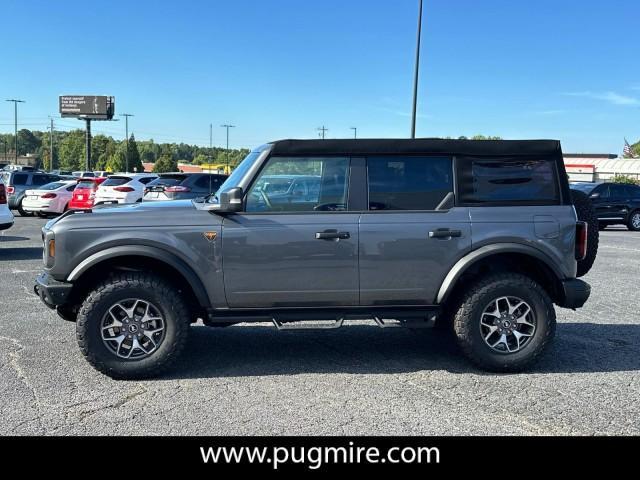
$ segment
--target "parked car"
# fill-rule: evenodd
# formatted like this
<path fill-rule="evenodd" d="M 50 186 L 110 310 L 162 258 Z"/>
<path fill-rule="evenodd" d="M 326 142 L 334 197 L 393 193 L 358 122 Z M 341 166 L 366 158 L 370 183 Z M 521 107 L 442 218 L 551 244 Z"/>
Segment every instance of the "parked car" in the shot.
<path fill-rule="evenodd" d="M 3 167 L 3 170 L 8 171 L 42 171 L 37 168 L 33 166 L 23 165 L 8 164 Z"/>
<path fill-rule="evenodd" d="M 9 209 L 6 190 L 6 187 L 3 182 L 2 176 L 0 174 L 0 230 L 4 230 L 10 228 L 14 222 L 14 218 L 12 213 L 10 209 Z"/>
<path fill-rule="evenodd" d="M 23 209 L 22 204 L 26 190 L 40 187 L 49 183 L 59 180 L 58 176 L 39 171 L 27 171 L 18 170 L 14 171 L 6 171 L 0 173 L 6 188 L 8 199 L 9 209 L 18 210 L 21 216 L 28 216 L 32 214 Z"/>
<path fill-rule="evenodd" d="M 555 307 L 581 308 L 590 295 L 590 285 L 577 278 L 578 266 L 587 253 L 587 224 L 579 220 L 573 206 L 559 141 L 480 141 L 422 139 L 364 140 L 291 140 L 270 143 L 251 152 L 213 196 L 198 200 L 106 207 L 83 214 L 68 214 L 47 224 L 43 230 L 44 268 L 34 287 L 43 302 L 69 321 L 76 321 L 76 336 L 82 353 L 96 369 L 115 378 L 142 378 L 158 374 L 172 363 L 187 344 L 189 325 L 201 319 L 210 327 L 271 320 L 278 330 L 318 328 L 306 320 L 327 320 L 326 328 L 342 327 L 344 319 L 374 319 L 379 326 L 431 327 L 438 324 L 454 330 L 463 352 L 482 369 L 519 372 L 541 355 L 555 334 Z M 289 207 L 271 202 L 269 191 L 254 192 L 267 175 L 320 175 L 316 197 Z"/>
<path fill-rule="evenodd" d="M 26 190 L 22 204 L 25 211 L 31 213 L 35 213 L 41 216 L 45 216 L 51 214 L 60 214 L 67 210 L 73 195 L 77 182 L 72 180 L 58 181 L 47 184 L 35 189 Z"/>
<path fill-rule="evenodd" d="M 93 172 L 95 177 L 104 178 L 108 177 L 110 173 L 111 172 L 103 171 L 95 171 Z"/>
<path fill-rule="evenodd" d="M 77 184 L 74 190 L 72 198 L 69 205 L 69 209 L 89 209 L 93 207 L 97 189 L 108 178 L 104 177 L 88 177 L 84 178 L 76 179 Z"/>
<path fill-rule="evenodd" d="M 61 177 L 68 176 L 73 176 L 71 171 L 62 170 L 56 169 L 58 170 L 52 170 L 48 173 L 55 175 L 57 175 Z"/>
<path fill-rule="evenodd" d="M 124 174 L 110 175 L 98 188 L 96 192 L 95 205 L 102 203 L 108 202 L 115 203 L 134 203 L 142 201 L 146 185 L 157 178 L 158 174 L 150 174 L 143 173 L 139 174 Z"/>
<path fill-rule="evenodd" d="M 253 194 L 257 209 L 276 210 L 280 208 L 285 209 L 298 209 L 305 210 L 308 203 L 313 202 L 317 199 L 321 183 L 321 175 L 281 175 L 264 175 L 258 182 L 253 190 Z M 265 203 L 268 198 L 269 204 Z"/>
<path fill-rule="evenodd" d="M 71 175 L 77 178 L 95 177 L 95 175 L 93 171 L 73 171 Z"/>
<path fill-rule="evenodd" d="M 622 224 L 632 231 L 640 231 L 640 186 L 628 184 L 608 183 L 595 183 L 580 182 L 571 184 L 571 188 L 589 195 L 597 216 L 600 228 L 603 229 L 610 225 Z"/>
<path fill-rule="evenodd" d="M 148 183 L 144 191 L 143 201 L 175 200 L 182 199 L 191 199 L 205 196 L 211 193 L 215 193 L 226 179 L 228 175 L 203 173 L 161 173 L 158 178 Z"/>

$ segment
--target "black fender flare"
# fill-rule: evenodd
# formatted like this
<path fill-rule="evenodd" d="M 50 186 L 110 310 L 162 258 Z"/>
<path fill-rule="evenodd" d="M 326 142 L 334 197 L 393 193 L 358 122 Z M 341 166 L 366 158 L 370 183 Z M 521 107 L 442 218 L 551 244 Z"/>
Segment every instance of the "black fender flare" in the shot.
<path fill-rule="evenodd" d="M 72 282 L 78 279 L 88 270 L 92 267 L 104 261 L 123 256 L 141 256 L 155 259 L 167 264 L 176 270 L 186 279 L 193 291 L 199 303 L 202 307 L 210 307 L 210 303 L 206 288 L 200 278 L 186 262 L 174 254 L 160 248 L 143 245 L 121 245 L 108 248 L 95 253 L 86 258 L 77 265 L 67 277 L 67 282 Z"/>
<path fill-rule="evenodd" d="M 460 259 L 450 270 L 443 281 L 436 297 L 436 303 L 440 304 L 446 301 L 449 295 L 455 286 L 459 278 L 472 266 L 477 262 L 490 256 L 505 253 L 516 253 L 528 255 L 542 262 L 555 274 L 556 278 L 560 281 L 567 277 L 566 273 L 562 271 L 558 267 L 547 254 L 533 247 L 516 243 L 500 243 L 496 244 L 486 245 L 469 253 Z"/>

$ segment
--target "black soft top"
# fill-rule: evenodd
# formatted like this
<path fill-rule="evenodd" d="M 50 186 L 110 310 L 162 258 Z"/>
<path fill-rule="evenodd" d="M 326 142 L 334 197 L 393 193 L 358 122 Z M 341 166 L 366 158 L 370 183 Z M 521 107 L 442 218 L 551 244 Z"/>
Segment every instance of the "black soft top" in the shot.
<path fill-rule="evenodd" d="M 445 155 L 507 157 L 520 156 L 557 156 L 562 154 L 559 140 L 461 140 L 430 138 L 419 139 L 348 139 L 326 140 L 296 140 L 290 139 L 273 142 L 271 154 L 283 156 L 330 155 L 375 155 L 398 154 L 441 154 Z"/>

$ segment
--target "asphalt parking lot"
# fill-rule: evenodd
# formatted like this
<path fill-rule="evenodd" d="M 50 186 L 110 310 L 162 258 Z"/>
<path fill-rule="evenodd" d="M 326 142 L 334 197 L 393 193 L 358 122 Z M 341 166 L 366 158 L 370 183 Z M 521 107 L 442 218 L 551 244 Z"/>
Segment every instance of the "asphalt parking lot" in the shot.
<path fill-rule="evenodd" d="M 514 375 L 487 374 L 471 368 L 448 337 L 438 332 L 380 328 L 361 324 L 334 331 L 280 332 L 268 325 L 234 326 L 220 330 L 194 325 L 186 353 L 175 369 L 159 380 L 138 382 L 114 381 L 96 372 L 84 361 L 76 345 L 74 325 L 61 320 L 32 293 L 33 279 L 41 267 L 40 228 L 45 220 L 17 217 L 14 227 L 0 234 L 0 434 L 194 434 L 198 435 L 289 434 L 349 435 L 532 434 L 640 434 L 640 317 L 638 281 L 640 277 L 640 234 L 613 228 L 601 233 L 601 247 L 595 267 L 585 278 L 592 286 L 592 297 L 584 309 L 575 312 L 558 308 L 557 339 L 545 357 L 530 373 Z"/>

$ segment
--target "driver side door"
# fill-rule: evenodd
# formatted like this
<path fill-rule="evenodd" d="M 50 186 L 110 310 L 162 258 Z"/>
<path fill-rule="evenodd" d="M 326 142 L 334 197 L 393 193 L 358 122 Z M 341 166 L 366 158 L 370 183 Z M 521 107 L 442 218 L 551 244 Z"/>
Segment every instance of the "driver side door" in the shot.
<path fill-rule="evenodd" d="M 248 188 L 242 212 L 225 216 L 222 229 L 223 267 L 226 299 L 230 308 L 271 308 L 293 306 L 334 306 L 357 305 L 359 300 L 358 253 L 358 225 L 359 213 L 348 210 L 348 197 L 351 159 L 347 158 L 292 157 L 272 157 Z M 319 188 L 302 195 L 293 187 L 302 178 L 309 182 L 319 184 Z"/>

